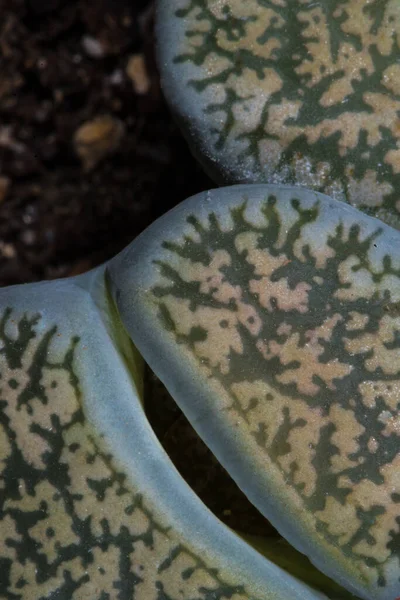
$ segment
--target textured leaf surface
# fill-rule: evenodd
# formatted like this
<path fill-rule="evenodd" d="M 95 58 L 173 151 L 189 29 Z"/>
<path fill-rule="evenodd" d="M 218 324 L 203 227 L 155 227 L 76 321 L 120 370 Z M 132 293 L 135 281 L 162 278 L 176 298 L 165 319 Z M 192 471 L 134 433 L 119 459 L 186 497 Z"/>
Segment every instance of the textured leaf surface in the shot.
<path fill-rule="evenodd" d="M 182 119 L 185 131 L 197 155 L 216 178 L 231 182 L 296 183 L 328 194 L 378 216 L 396 227 L 400 227 L 400 64 L 400 3 L 396 0 L 159 0 L 158 30 L 160 63 L 165 91 L 175 113 Z"/>
<path fill-rule="evenodd" d="M 140 400 L 140 360 L 119 324 L 103 283 L 103 270 L 63 282 L 15 287 L 0 291 L 0 597 L 9 600 L 257 600 L 322 599 L 263 559 L 217 521 L 185 485 L 162 450 L 144 416 Z"/>
<path fill-rule="evenodd" d="M 194 197 L 151 226 L 129 249 L 110 265 L 121 318 L 146 361 L 161 378 L 204 439 L 253 502 L 295 547 L 306 553 L 319 568 L 353 592 L 369 600 L 395 600 L 400 588 L 400 233 L 342 203 L 307 190 L 269 186 L 240 186 L 218 190 Z"/>

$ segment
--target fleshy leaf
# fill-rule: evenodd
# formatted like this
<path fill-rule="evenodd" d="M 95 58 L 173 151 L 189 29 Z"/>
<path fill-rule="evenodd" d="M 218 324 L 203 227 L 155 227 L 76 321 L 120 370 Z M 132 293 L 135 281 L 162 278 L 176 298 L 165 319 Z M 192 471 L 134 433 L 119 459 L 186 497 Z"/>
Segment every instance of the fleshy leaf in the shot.
<path fill-rule="evenodd" d="M 191 600 L 284 600 L 291 599 L 314 600 L 325 597 L 307 588 L 263 558 L 213 517 L 180 477 L 159 444 L 143 412 L 141 393 L 141 358 L 131 343 L 119 320 L 105 281 L 103 267 L 84 276 L 64 281 L 13 287 L 0 292 L 0 596 L 8 600 Z"/>
<path fill-rule="evenodd" d="M 341 202 L 305 189 L 255 185 L 220 189 L 191 198 L 154 224 L 111 264 L 110 273 L 122 321 L 147 362 L 164 383 L 212 451 L 251 500 L 293 546 L 306 554 L 319 569 L 353 593 L 368 600 L 394 600 L 400 593 L 400 233 Z"/>
<path fill-rule="evenodd" d="M 165 93 L 197 157 L 216 180 L 233 183 L 281 183 L 302 185 L 343 200 L 400 228 L 400 64 L 400 4 L 398 0 L 286 0 L 158 0 L 158 25 L 159 61 Z"/>

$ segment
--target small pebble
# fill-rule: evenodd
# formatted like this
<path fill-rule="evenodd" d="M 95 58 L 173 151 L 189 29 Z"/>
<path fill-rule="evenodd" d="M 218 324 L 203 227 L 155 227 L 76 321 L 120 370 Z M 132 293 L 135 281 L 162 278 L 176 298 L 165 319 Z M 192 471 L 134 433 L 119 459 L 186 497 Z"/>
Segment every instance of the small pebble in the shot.
<path fill-rule="evenodd" d="M 16 256 L 16 252 L 15 248 L 12 244 L 6 243 L 4 243 L 0 241 L 0 253 L 5 257 L 11 259 L 9 258 L 13 258 Z"/>
<path fill-rule="evenodd" d="M 119 146 L 124 133 L 124 125 L 120 120 L 110 115 L 106 115 L 96 118 L 81 125 L 75 133 L 73 141 L 75 151 L 81 160 L 86 171 L 93 169 L 98 163 L 108 155 L 112 154 Z"/>
<path fill-rule="evenodd" d="M 91 36 L 85 35 L 81 39 L 82 46 L 87 55 L 92 58 L 99 59 L 103 58 L 105 54 L 105 51 L 101 43 L 95 38 Z"/>
<path fill-rule="evenodd" d="M 122 84 L 124 80 L 123 70 L 122 72 L 121 69 L 116 69 L 116 70 L 112 72 L 109 78 L 109 81 L 111 85 L 113 85 L 117 86 Z"/>
<path fill-rule="evenodd" d="M 20 239 L 21 237 L 22 242 L 28 246 L 32 246 L 36 241 L 36 235 L 34 231 L 30 229 L 25 229 L 21 234 Z"/>
<path fill-rule="evenodd" d="M 140 95 L 144 95 L 148 93 L 150 89 L 151 84 L 148 75 L 144 58 L 142 54 L 135 54 L 130 57 L 126 68 L 126 72 L 129 78 L 131 79 L 135 92 Z"/>

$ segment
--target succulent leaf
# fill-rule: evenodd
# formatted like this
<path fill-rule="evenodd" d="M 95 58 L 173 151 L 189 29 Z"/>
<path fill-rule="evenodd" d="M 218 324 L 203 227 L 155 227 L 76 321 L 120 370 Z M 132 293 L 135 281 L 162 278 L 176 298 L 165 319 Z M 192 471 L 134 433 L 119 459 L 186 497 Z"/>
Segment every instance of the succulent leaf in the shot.
<path fill-rule="evenodd" d="M 155 223 L 108 267 L 121 319 L 142 355 L 169 390 L 201 436 L 250 499 L 265 514 L 291 544 L 306 555 L 321 570 L 350 591 L 367 600 L 394 600 L 400 592 L 400 238 L 399 232 L 341 202 L 302 188 L 257 185 L 226 188 L 195 196 Z"/>
<path fill-rule="evenodd" d="M 84 276 L 64 281 L 13 287 L 0 292 L 0 596 L 8 600 L 112 600 L 265 600 L 316 600 L 324 597 L 286 574 L 253 550 L 212 516 L 182 480 L 161 448 L 143 412 L 141 393 L 141 359 L 121 325 L 106 284 L 103 267 Z"/>
<path fill-rule="evenodd" d="M 165 93 L 196 155 L 216 180 L 234 183 L 282 183 L 302 185 L 343 200 L 400 228 L 400 64 L 400 3 L 396 0 L 204 0 L 158 0 L 158 25 L 159 61 Z"/>

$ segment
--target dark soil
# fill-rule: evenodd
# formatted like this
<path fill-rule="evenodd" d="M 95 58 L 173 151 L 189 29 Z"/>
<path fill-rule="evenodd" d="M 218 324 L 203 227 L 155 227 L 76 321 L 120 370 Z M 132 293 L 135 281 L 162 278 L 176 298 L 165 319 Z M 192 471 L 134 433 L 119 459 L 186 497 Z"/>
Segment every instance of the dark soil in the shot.
<path fill-rule="evenodd" d="M 168 111 L 161 92 L 155 60 L 153 32 L 154 8 L 150 0 L 0 0 L 0 286 L 75 275 L 90 269 L 115 255 L 157 217 L 192 194 L 215 186 L 203 173 L 190 154 Z M 166 393 L 154 395 L 148 411 L 157 434 L 181 473 L 209 507 L 230 526 L 249 533 L 270 534 L 271 528 L 250 504 L 198 438 Z"/>
<path fill-rule="evenodd" d="M 84 271 L 113 256 L 156 218 L 188 196 L 213 185 L 196 165 L 170 116 L 161 94 L 154 56 L 153 33 L 153 5 L 145 0 L 0 0 L 0 257 L 0 283 L 4 285 L 67 276 Z M 123 130 L 119 143 L 90 169 L 78 155 L 74 138 L 81 125 L 103 116 L 116 120 Z M 127 71 L 131 56 L 139 57 L 145 63 L 145 91 L 138 94 Z"/>

